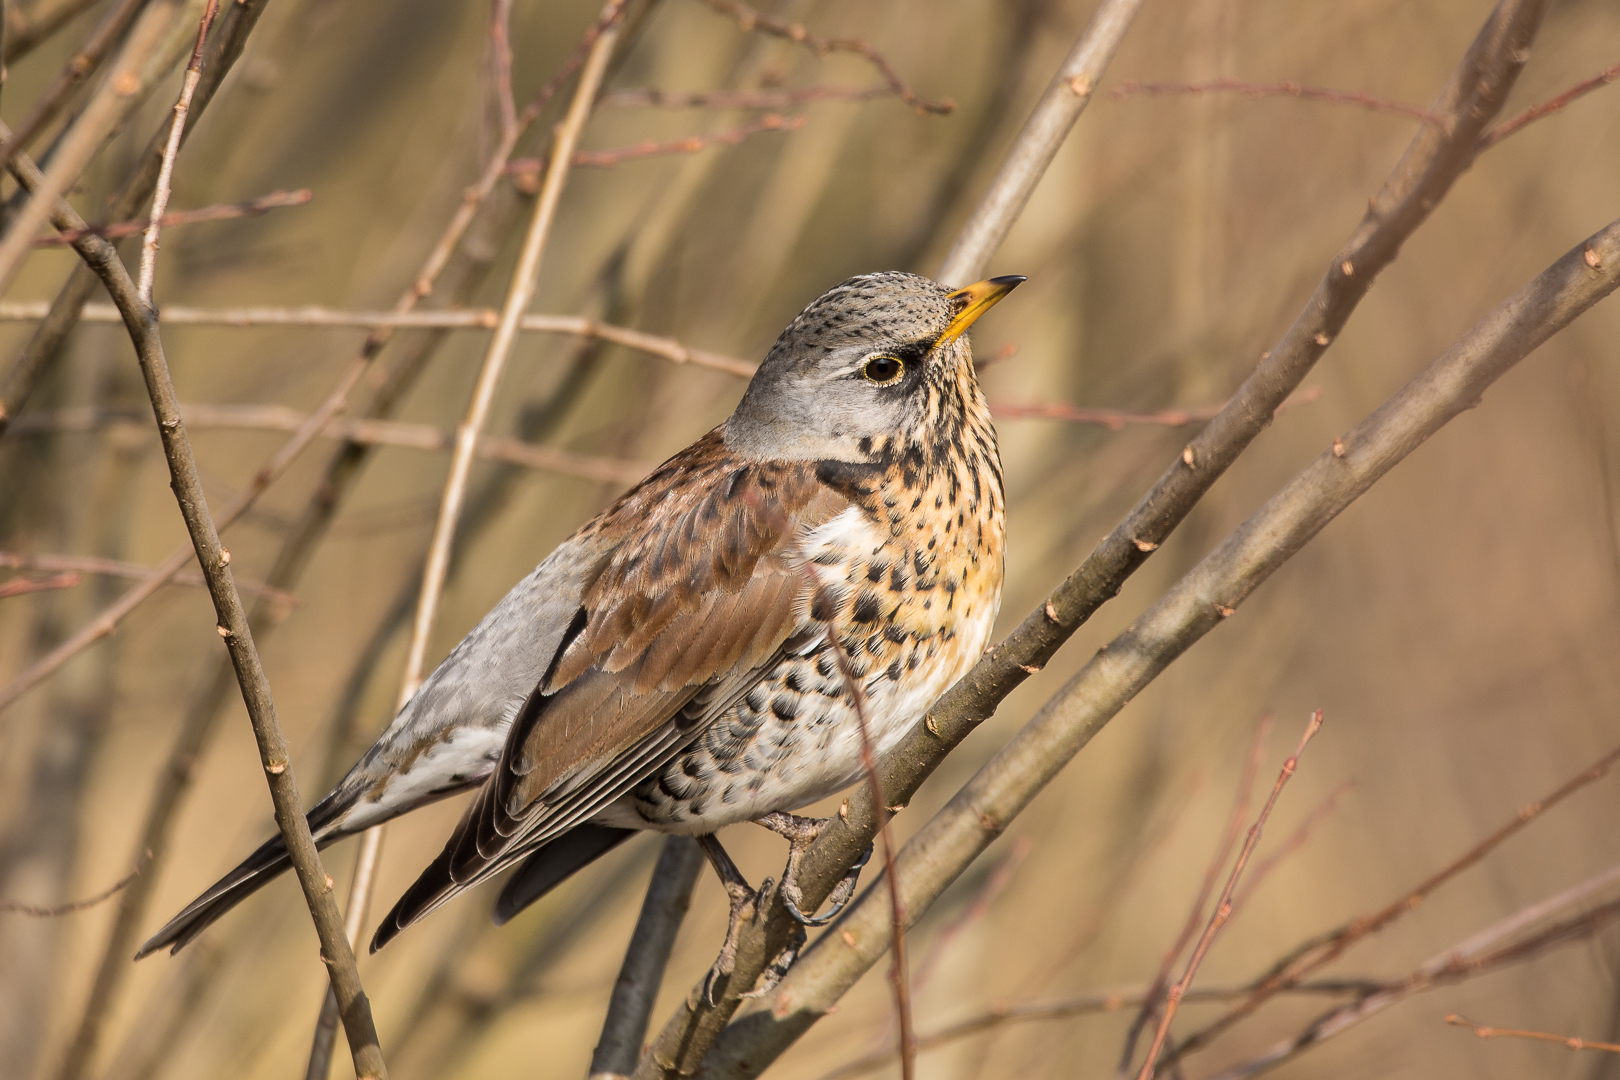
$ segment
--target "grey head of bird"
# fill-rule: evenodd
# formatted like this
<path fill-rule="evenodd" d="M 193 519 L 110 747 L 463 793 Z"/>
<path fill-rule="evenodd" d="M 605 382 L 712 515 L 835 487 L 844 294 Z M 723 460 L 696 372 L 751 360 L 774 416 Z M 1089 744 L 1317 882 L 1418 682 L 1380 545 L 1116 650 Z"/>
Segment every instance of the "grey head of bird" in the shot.
<path fill-rule="evenodd" d="M 926 437 L 925 429 L 948 401 L 957 411 L 979 399 L 965 330 L 981 315 L 1025 279 L 1017 276 L 996 277 L 955 291 L 926 277 L 901 272 L 881 272 L 854 277 L 829 290 L 803 310 L 776 340 L 724 428 L 725 443 L 732 452 L 756 460 L 810 460 L 867 463 L 897 443 Z"/>

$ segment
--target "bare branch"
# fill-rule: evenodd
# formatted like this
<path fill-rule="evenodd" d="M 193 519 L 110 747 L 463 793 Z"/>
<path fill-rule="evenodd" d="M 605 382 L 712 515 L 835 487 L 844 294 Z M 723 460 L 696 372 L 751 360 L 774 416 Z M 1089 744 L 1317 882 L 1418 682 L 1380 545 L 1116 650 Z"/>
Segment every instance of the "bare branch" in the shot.
<path fill-rule="evenodd" d="M 770 112 L 757 121 L 736 128 L 661 142 L 649 139 L 631 146 L 594 151 L 577 151 L 571 159 L 574 166 L 611 168 L 625 161 L 683 153 L 693 153 L 721 145 L 737 145 L 750 135 L 770 131 L 794 131 L 804 126 L 806 119 L 802 116 L 785 117 Z M 507 173 L 515 177 L 514 182 L 531 194 L 538 189 L 538 177 L 546 170 L 547 160 L 540 158 L 513 159 L 507 166 Z"/>
<path fill-rule="evenodd" d="M 1294 753 L 1284 762 L 1271 794 L 1249 832 L 1207 926 L 1187 963 L 1183 976 L 1169 992 L 1165 1008 L 1146 1058 L 1138 1075 L 1138 1080 L 1151 1080 L 1174 1017 L 1215 937 L 1233 912 L 1232 896 L 1245 867 L 1260 839 L 1265 825 L 1286 783 L 1296 771 L 1299 757 L 1320 728 L 1323 720 L 1322 710 L 1313 713 Z"/>
<path fill-rule="evenodd" d="M 144 580 L 156 572 L 155 568 L 116 560 L 93 557 L 46 554 L 34 555 L 0 551 L 0 567 L 27 570 L 60 571 L 73 574 L 92 574 Z M 303 603 L 292 593 L 257 582 L 238 580 L 238 589 L 245 593 L 261 595 L 286 609 Z M 198 571 L 182 571 L 169 578 L 173 583 L 201 587 L 206 583 Z"/>
<path fill-rule="evenodd" d="M 1620 1054 L 1620 1044 L 1586 1040 L 1579 1037 L 1558 1035 L 1540 1031 L 1492 1027 L 1478 1024 L 1458 1014 L 1450 1014 L 1445 1018 L 1448 1025 L 1466 1027 L 1482 1040 L 1507 1037 L 1556 1043 L 1572 1050 L 1592 1050 Z"/>
<path fill-rule="evenodd" d="M 163 218 L 171 195 L 173 171 L 190 107 L 201 77 L 201 70 L 207 36 L 218 10 L 218 0 L 207 0 L 200 20 L 196 43 L 186 70 L 179 98 L 173 109 L 173 120 L 157 181 L 148 225 L 143 240 L 138 287 L 139 297 L 149 309 L 153 303 L 153 290 L 158 242 Z"/>
<path fill-rule="evenodd" d="M 857 102 L 896 95 L 896 91 L 889 85 L 866 87 L 842 86 L 815 86 L 796 88 L 771 88 L 748 90 L 724 89 L 694 92 L 674 91 L 655 88 L 626 88 L 604 92 L 598 103 L 603 106 L 644 106 L 677 109 L 780 109 L 824 101 L 846 101 Z"/>
<path fill-rule="evenodd" d="M 1111 92 L 1112 98 L 1118 102 L 1134 96 L 1200 96 L 1207 93 L 1235 92 L 1251 99 L 1285 97 L 1359 107 L 1370 111 L 1409 118 L 1436 125 L 1445 125 L 1445 117 L 1420 107 L 1365 93 L 1305 85 L 1289 80 L 1274 82 L 1257 82 L 1228 78 L 1194 82 L 1147 82 L 1125 81 Z"/>
<path fill-rule="evenodd" d="M 0 912 L 18 913 L 32 917 L 48 918 L 59 917 L 89 909 L 109 899 L 125 888 L 140 875 L 144 867 L 144 859 L 130 873 L 108 888 L 86 899 L 54 906 L 38 906 L 10 900 L 0 900 Z"/>
<path fill-rule="evenodd" d="M 1487 149 L 1531 123 L 1546 116 L 1559 112 L 1576 99 L 1620 79 L 1620 64 L 1616 64 L 1581 82 L 1545 102 L 1529 108 L 1483 133 L 1480 138 L 1480 149 Z"/>
<path fill-rule="evenodd" d="M 296 326 L 333 328 L 416 329 L 492 329 L 498 322 L 498 312 L 492 309 L 450 309 L 430 311 L 348 311 L 315 306 L 288 308 L 239 308 L 209 309 L 167 304 L 159 309 L 166 325 L 198 325 L 231 327 Z M 745 360 L 686 346 L 674 339 L 601 323 L 583 316 L 524 315 L 519 322 L 520 330 L 568 334 L 597 338 L 680 363 L 688 363 L 744 378 L 751 377 L 756 365 Z M 0 301 L 0 321 L 35 320 L 46 316 L 48 309 L 43 303 Z M 111 305 L 88 304 L 83 307 L 83 320 L 94 322 L 119 322 L 118 310 Z M 88 227 L 79 231 L 80 236 L 92 233 Z"/>
<path fill-rule="evenodd" d="M 1086 105 L 1144 0 L 1103 0 L 1024 126 L 992 184 L 964 226 L 935 277 L 947 285 L 964 285 L 982 276 L 989 261 L 1008 233 Z"/>
<path fill-rule="evenodd" d="M 648 885 L 647 892 L 614 987 L 600 1037 L 592 1058 L 588 1080 L 624 1080 L 635 1068 L 677 932 L 689 908 L 692 892 L 705 861 L 701 850 L 690 837 L 671 836 L 666 839 Z"/>
<path fill-rule="evenodd" d="M 47 591 L 52 591 L 76 587 L 82 580 L 82 576 L 76 572 L 64 572 L 50 578 L 40 579 L 16 578 L 0 583 L 0 599 Z"/>
<path fill-rule="evenodd" d="M 923 99 L 904 83 L 887 59 L 875 48 L 861 40 L 827 38 L 815 34 L 803 25 L 779 19 L 735 0 L 705 0 L 711 8 L 734 19 L 745 33 L 759 32 L 786 39 L 805 46 L 824 56 L 831 52 L 844 52 L 863 57 L 874 66 L 894 93 L 920 113 L 946 114 L 954 110 L 955 102 L 949 99 L 936 103 Z"/>
<path fill-rule="evenodd" d="M 192 210 L 167 212 L 162 216 L 161 223 L 164 227 L 220 220 L 258 217 L 276 208 L 302 205 L 310 201 L 312 193 L 308 188 L 294 191 L 276 191 L 256 199 L 243 202 L 218 204 Z M 149 218 L 88 226 L 83 231 L 69 230 L 54 235 L 37 238 L 34 242 L 36 247 L 67 246 L 82 235 L 94 235 L 109 239 L 117 239 L 143 232 L 151 224 Z M 44 318 L 48 311 L 48 304 L 30 304 L 28 310 L 38 312 L 28 318 Z M 107 304 L 108 310 L 115 314 L 116 309 Z"/>

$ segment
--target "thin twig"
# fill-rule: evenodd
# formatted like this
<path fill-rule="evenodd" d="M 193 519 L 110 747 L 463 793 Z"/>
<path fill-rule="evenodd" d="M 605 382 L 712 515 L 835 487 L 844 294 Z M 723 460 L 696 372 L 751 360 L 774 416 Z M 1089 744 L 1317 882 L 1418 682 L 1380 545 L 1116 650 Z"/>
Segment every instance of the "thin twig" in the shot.
<path fill-rule="evenodd" d="M 890 822 L 895 809 L 886 802 L 871 739 L 865 690 L 841 641 L 830 623 L 827 627 L 826 641 L 849 697 L 860 737 L 860 761 L 874 805 L 879 807 L 878 836 L 883 854 L 886 891 L 889 900 L 891 961 L 889 979 L 894 999 L 902 1080 L 913 1080 L 916 1052 L 905 953 L 906 908 L 900 894 Z M 814 591 L 821 586 L 814 564 L 807 562 L 803 568 Z"/>
<path fill-rule="evenodd" d="M 1270 82 L 1245 81 L 1233 78 L 1220 78 L 1212 80 L 1189 82 L 1139 82 L 1128 79 L 1110 92 L 1114 101 L 1121 101 L 1134 96 L 1186 95 L 1199 96 L 1208 93 L 1232 92 L 1241 94 L 1252 99 L 1285 97 L 1358 107 L 1383 114 L 1400 116 L 1435 125 L 1444 125 L 1447 121 L 1440 115 L 1422 107 L 1360 92 L 1305 85 L 1293 80 Z"/>
<path fill-rule="evenodd" d="M 10 66 L 81 14 L 95 5 L 96 0 L 43 0 L 25 12 L 19 12 L 14 5 L 8 4 L 3 53 L 5 63 Z"/>
<path fill-rule="evenodd" d="M 173 171 L 191 103 L 201 77 L 201 70 L 207 36 L 218 11 L 218 0 L 207 0 L 199 25 L 196 43 L 186 70 L 180 95 L 173 109 L 173 121 L 154 193 L 149 224 L 144 235 L 138 285 L 139 296 L 148 308 L 152 306 L 157 250 L 162 221 L 171 194 Z"/>
<path fill-rule="evenodd" d="M 510 25 L 513 0 L 494 0 L 491 10 L 490 43 L 494 89 L 500 121 L 501 140 L 515 139 L 520 131 L 512 85 L 512 58 Z"/>
<path fill-rule="evenodd" d="M 1141 412 L 1125 410 L 1083 407 L 1064 402 L 1022 404 L 992 403 L 992 413 L 998 419 L 1050 419 L 1100 425 L 1117 432 L 1130 425 L 1150 425 L 1176 427 L 1211 421 L 1227 404 Z M 1297 406 L 1312 403 L 1321 399 L 1322 387 L 1306 387 L 1290 396 L 1275 409 L 1274 415 Z"/>
<path fill-rule="evenodd" d="M 140 875 L 144 867 L 144 860 L 134 867 L 129 874 L 111 886 L 89 898 L 54 906 L 38 906 L 10 900 L 0 900 L 0 912 L 18 913 L 32 917 L 49 918 L 59 917 L 89 909 L 109 899 L 125 888 Z"/>
<path fill-rule="evenodd" d="M 75 574 L 90 574 L 144 580 L 156 572 L 156 568 L 117 560 L 94 557 L 45 554 L 30 555 L 0 550 L 0 567 L 25 570 L 59 571 Z M 239 591 L 263 596 L 286 609 L 301 605 L 302 601 L 292 593 L 258 582 L 237 580 Z M 182 570 L 168 579 L 175 584 L 200 587 L 206 584 L 200 572 Z"/>
<path fill-rule="evenodd" d="M 167 304 L 159 309 L 165 324 L 237 327 L 299 326 L 303 327 L 397 329 L 493 329 L 499 322 L 499 313 L 493 309 L 398 310 L 384 311 L 351 311 L 314 306 L 287 308 L 258 307 L 213 309 Z M 688 363 L 744 378 L 751 377 L 757 365 L 741 359 L 685 346 L 676 340 L 599 322 L 588 317 L 534 314 L 521 317 L 519 330 L 594 337 L 676 362 Z M 0 321 L 38 320 L 47 314 L 47 306 L 40 302 L 0 301 Z M 85 322 L 119 322 L 117 311 L 112 305 L 88 304 L 82 309 Z"/>
<path fill-rule="evenodd" d="M 823 37 L 815 34 L 802 24 L 786 22 L 735 0 L 705 0 L 712 9 L 735 20 L 744 32 L 761 32 L 803 45 L 823 56 L 831 52 L 844 52 L 863 57 L 875 67 L 894 93 L 922 114 L 945 114 L 954 110 L 955 102 L 949 99 L 934 103 L 921 98 L 904 82 L 882 53 L 864 41 L 846 38 L 840 39 Z"/>
<path fill-rule="evenodd" d="M 1415 994 L 1475 978 L 1506 966 L 1529 961 L 1561 945 L 1589 939 L 1620 919 L 1620 899 L 1609 900 L 1579 915 L 1565 915 L 1620 883 L 1619 865 L 1508 916 L 1424 962 L 1403 978 L 1372 986 L 1358 993 L 1355 1000 L 1318 1017 L 1300 1032 L 1276 1043 L 1265 1053 L 1222 1070 L 1210 1080 L 1241 1080 L 1267 1072 Z"/>
<path fill-rule="evenodd" d="M 1301 823 L 1292 834 L 1267 857 L 1256 864 L 1253 870 L 1247 877 L 1242 888 L 1232 901 L 1234 912 L 1243 907 L 1273 870 L 1285 860 L 1303 848 L 1318 825 L 1336 810 L 1338 801 L 1355 786 L 1352 782 L 1346 781 L 1335 788 Z"/>
<path fill-rule="evenodd" d="M 161 223 L 164 227 L 220 220 L 258 217 L 275 208 L 303 205 L 311 200 L 313 194 L 308 188 L 294 191 L 276 191 L 256 199 L 244 202 L 217 204 L 192 210 L 167 212 L 162 216 Z M 149 217 L 116 223 L 88 225 L 85 230 L 68 230 L 55 235 L 39 237 L 34 242 L 36 247 L 67 246 L 82 235 L 94 235 L 109 239 L 117 239 L 143 232 L 151 225 Z M 29 307 L 40 312 L 32 318 L 43 318 L 48 310 L 48 305 L 36 304 Z"/>
<path fill-rule="evenodd" d="M 598 103 L 603 106 L 644 106 L 677 109 L 780 109 L 824 101 L 844 101 L 857 102 L 896 95 L 891 85 L 865 87 L 845 86 L 814 86 L 798 88 L 774 88 L 747 90 L 726 89 L 692 92 L 666 90 L 655 88 L 625 88 L 605 92 Z"/>
<path fill-rule="evenodd" d="M 1448 1025 L 1466 1027 L 1482 1040 L 1507 1037 L 1555 1043 L 1572 1050 L 1591 1050 L 1620 1054 L 1620 1044 L 1588 1040 L 1575 1036 L 1566 1036 L 1532 1030 L 1494 1027 L 1478 1024 L 1454 1012 L 1444 1019 Z"/>
<path fill-rule="evenodd" d="M 1150 1022 L 1160 1015 L 1163 996 L 1169 984 L 1174 965 L 1192 940 L 1204 918 L 1205 907 L 1218 879 L 1221 870 L 1226 864 L 1248 818 L 1254 785 L 1259 773 L 1271 727 L 1271 717 L 1267 713 L 1258 721 L 1223 834 L 1208 864 L 1193 903 L 1178 935 L 1164 955 L 1140 1010 L 1128 1030 L 1116 1072 L 1123 1075 L 1128 1073 L 1139 1037 Z"/>
<path fill-rule="evenodd" d="M 1296 770 L 1299 757 L 1322 725 L 1323 713 L 1318 709 L 1311 716 L 1296 750 L 1284 763 L 1269 798 L 1250 829 L 1207 926 L 1188 962 L 1182 977 L 1169 993 L 1164 1011 L 1146 1058 L 1138 1075 L 1138 1080 L 1151 1080 L 1155 1073 L 1159 1056 L 1176 1013 L 1213 941 L 1232 913 L 1231 898 L 1244 869 L 1260 839 L 1265 825 L 1284 787 Z"/>
<path fill-rule="evenodd" d="M 1620 79 L 1620 64 L 1616 64 L 1581 82 L 1547 101 L 1529 108 L 1483 133 L 1479 140 L 1480 150 L 1487 149 L 1532 122 L 1560 111 L 1580 97 Z"/>
<path fill-rule="evenodd" d="M 769 112 L 757 121 L 730 129 L 661 142 L 649 139 L 626 147 L 576 152 L 571 159 L 573 166 L 612 168 L 623 162 L 656 156 L 697 152 L 720 145 L 737 145 L 750 135 L 770 131 L 793 131 L 803 127 L 806 121 L 804 116 L 784 116 Z M 505 170 L 521 188 L 531 193 L 538 189 L 538 178 L 546 169 L 548 159 L 538 158 L 512 159 Z"/>
<path fill-rule="evenodd" d="M 1421 905 L 1438 888 L 1484 859 L 1489 853 L 1571 795 L 1607 775 L 1620 758 L 1618 745 L 1542 798 L 1522 806 L 1514 816 L 1455 859 L 1398 898 L 1376 911 L 1356 918 L 1327 933 L 1312 938 L 1284 954 L 1244 1000 L 1184 1040 L 1175 1050 L 1175 1058 L 1202 1048 L 1273 996 L 1337 959 L 1357 942 L 1378 932 Z"/>
<path fill-rule="evenodd" d="M 78 572 L 62 572 L 53 577 L 41 579 L 16 578 L 0 583 L 0 599 L 8 598 L 40 592 L 60 590 L 75 587 L 82 582 L 82 577 Z"/>

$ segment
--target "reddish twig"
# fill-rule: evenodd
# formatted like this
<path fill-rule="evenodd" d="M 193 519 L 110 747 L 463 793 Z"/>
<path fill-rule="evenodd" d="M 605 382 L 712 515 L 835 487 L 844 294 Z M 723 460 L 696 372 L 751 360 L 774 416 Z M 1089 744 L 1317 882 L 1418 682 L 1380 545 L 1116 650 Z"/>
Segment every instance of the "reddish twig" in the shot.
<path fill-rule="evenodd" d="M 859 39 L 835 39 L 816 35 L 803 25 L 778 19 L 734 0 L 705 0 L 711 8 L 734 19 L 745 32 L 761 32 L 786 39 L 810 48 L 822 56 L 832 52 L 843 52 L 861 56 L 873 65 L 895 93 L 920 113 L 947 114 L 954 110 L 955 102 L 949 98 L 935 104 L 923 99 L 907 86 L 881 52 Z"/>
<path fill-rule="evenodd" d="M 28 555 L 0 550 L 0 567 L 23 570 L 60 571 L 67 575 L 91 574 L 142 580 L 157 572 L 157 568 L 117 560 L 92 557 L 47 554 Z M 290 608 L 302 603 L 293 593 L 239 578 L 237 584 L 241 592 L 264 596 L 280 606 Z M 182 570 L 170 578 L 174 583 L 200 587 L 206 584 L 200 572 Z"/>
<path fill-rule="evenodd" d="M 518 131 L 517 111 L 512 87 L 512 53 L 510 43 L 510 25 L 512 0 L 494 0 L 491 16 L 490 43 L 495 95 L 500 118 L 500 129 L 503 140 L 515 137 Z"/>
<path fill-rule="evenodd" d="M 736 145 L 751 135 L 767 131 L 792 131 L 804 126 L 805 118 L 801 116 L 784 117 L 774 113 L 765 115 L 759 121 L 736 128 L 663 142 L 648 140 L 630 146 L 593 151 L 580 151 L 572 156 L 572 166 L 611 168 L 625 161 L 664 155 L 698 152 L 718 145 Z M 520 189 L 531 192 L 538 190 L 540 179 L 547 167 L 546 158 L 523 158 L 512 160 L 506 167 L 506 172 L 514 177 Z"/>
<path fill-rule="evenodd" d="M 257 199 L 238 203 L 217 204 L 192 210 L 168 212 L 162 216 L 160 223 L 163 227 L 229 219 L 258 217 L 275 208 L 302 205 L 312 200 L 312 193 L 308 188 L 294 191 L 278 190 Z M 92 235 L 108 239 L 116 239 L 140 233 L 150 226 L 150 217 L 115 223 L 89 225 L 85 228 L 68 230 L 33 240 L 36 247 L 66 246 L 85 236 Z"/>
<path fill-rule="evenodd" d="M 148 852 L 129 874 L 105 890 L 87 899 L 49 907 L 32 905 L 16 901 L 0 900 L 0 911 L 42 918 L 60 917 L 93 907 L 111 898 L 132 883 L 140 874 L 151 854 Z"/>
<path fill-rule="evenodd" d="M 1620 78 L 1620 64 L 1615 64 L 1592 77 L 1576 84 L 1567 90 L 1543 103 L 1533 106 L 1485 131 L 1480 137 L 1477 144 L 1480 150 L 1487 149 L 1534 121 L 1560 111 L 1575 100 Z"/>
<path fill-rule="evenodd" d="M 1315 828 L 1334 811 L 1340 798 L 1354 787 L 1354 783 L 1346 781 L 1335 788 L 1282 844 L 1270 855 L 1256 864 L 1241 890 L 1233 900 L 1234 911 L 1242 907 L 1252 896 L 1265 879 L 1281 862 L 1301 849 L 1308 841 Z"/>
<path fill-rule="evenodd" d="M 878 832 L 884 860 L 885 881 L 890 902 L 892 958 L 889 973 L 898 1024 L 902 1080 L 913 1080 L 916 1050 L 906 969 L 905 946 L 906 912 L 899 890 L 890 820 L 899 807 L 890 807 L 885 800 L 870 735 L 864 688 L 854 670 L 848 654 L 829 620 L 826 638 L 842 680 L 849 692 L 860 736 L 860 760 L 875 806 L 880 807 Z M 820 587 L 820 579 L 813 564 L 805 563 L 804 571 L 814 591 Z"/>
<path fill-rule="evenodd" d="M 992 413 L 998 419 L 1050 419 L 1100 425 L 1116 431 L 1135 424 L 1177 427 L 1210 421 L 1226 406 L 1225 402 L 1218 405 L 1138 412 L 1126 410 L 1083 407 L 1064 402 L 1022 404 L 998 403 L 992 405 Z M 1314 402 L 1322 396 L 1322 387 L 1306 387 L 1288 398 L 1276 410 L 1276 414 L 1296 406 Z"/>
<path fill-rule="evenodd" d="M 1206 93 L 1235 92 L 1250 98 L 1287 97 L 1362 108 L 1370 111 L 1416 119 L 1445 129 L 1446 122 L 1444 118 L 1422 107 L 1361 92 L 1305 85 L 1291 80 L 1272 82 L 1257 82 L 1228 78 L 1192 82 L 1138 82 L 1130 79 L 1118 85 L 1111 93 L 1113 100 L 1120 101 L 1133 96 L 1202 95 Z"/>
<path fill-rule="evenodd" d="M 1196 897 L 1180 932 L 1163 957 L 1157 973 L 1127 1034 L 1118 1068 L 1123 1075 L 1129 1068 L 1140 1034 L 1157 1014 L 1174 966 L 1203 920 L 1205 907 L 1221 869 L 1226 863 L 1248 817 L 1254 784 L 1259 772 L 1271 726 L 1271 716 L 1263 715 L 1258 721 L 1251 747 L 1234 799 L 1228 822 L 1214 856 L 1209 863 Z"/>
<path fill-rule="evenodd" d="M 862 101 L 895 95 L 894 87 L 888 85 L 867 87 L 833 85 L 796 88 L 771 88 L 752 90 L 723 89 L 697 92 L 672 91 L 655 88 L 628 88 L 606 92 L 599 103 L 604 106 L 643 106 L 679 109 L 712 108 L 722 109 L 789 108 L 803 104 L 826 101 Z"/>
<path fill-rule="evenodd" d="M 1620 1054 L 1620 1044 L 1587 1040 L 1573 1036 L 1564 1036 L 1551 1033 L 1524 1029 L 1499 1028 L 1477 1024 L 1458 1014 L 1451 1014 L 1446 1017 L 1447 1024 L 1471 1029 L 1475 1035 L 1483 1039 L 1507 1037 L 1549 1042 L 1560 1044 L 1572 1050 L 1592 1050 Z"/>
<path fill-rule="evenodd" d="M 82 577 L 78 572 L 62 572 L 51 578 L 32 579 L 20 577 L 0 583 L 0 599 L 46 591 L 58 590 L 75 587 L 81 583 Z"/>
<path fill-rule="evenodd" d="M 1296 984 L 1335 959 L 1359 941 L 1378 932 L 1419 905 L 1439 887 L 1485 858 L 1491 851 L 1572 794 L 1603 777 L 1620 758 L 1620 747 L 1616 747 L 1546 796 L 1521 808 L 1516 815 L 1467 851 L 1396 900 L 1376 912 L 1359 917 L 1331 931 L 1303 942 L 1278 960 L 1244 1000 L 1180 1043 L 1169 1060 L 1177 1059 L 1204 1046 L 1280 992 Z"/>
<path fill-rule="evenodd" d="M 1324 715 L 1320 709 L 1312 714 L 1295 752 L 1284 762 L 1271 794 L 1249 831 L 1243 847 L 1239 853 L 1215 910 L 1188 963 L 1181 979 L 1169 992 L 1165 1008 L 1146 1059 L 1138 1075 L 1138 1080 L 1153 1080 L 1158 1058 L 1177 1010 L 1214 938 L 1230 917 L 1232 910 L 1231 897 L 1284 786 L 1296 770 L 1299 757 L 1322 725 Z"/>
<path fill-rule="evenodd" d="M 154 193 L 148 226 L 144 236 L 137 293 L 148 307 L 152 306 L 156 258 L 162 222 L 172 190 L 172 176 L 191 103 L 200 81 L 206 38 L 218 11 L 219 0 L 208 0 L 200 20 L 196 43 L 186 69 L 180 95 L 173 109 L 173 121 Z"/>

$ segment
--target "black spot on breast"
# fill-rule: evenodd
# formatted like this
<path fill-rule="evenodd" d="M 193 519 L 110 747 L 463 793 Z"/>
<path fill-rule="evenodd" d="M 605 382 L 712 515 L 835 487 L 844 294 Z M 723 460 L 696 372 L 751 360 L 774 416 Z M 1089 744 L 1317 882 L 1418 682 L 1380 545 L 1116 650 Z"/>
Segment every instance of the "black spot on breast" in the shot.
<path fill-rule="evenodd" d="M 898 681 L 900 677 L 902 666 L 900 661 L 896 660 L 887 667 L 886 672 L 887 677 L 892 681 Z"/>
<path fill-rule="evenodd" d="M 798 715 L 799 699 L 795 696 L 784 694 L 779 694 L 773 697 L 771 704 L 771 710 L 774 716 L 781 720 L 788 721 L 795 719 Z"/>
<path fill-rule="evenodd" d="M 834 618 L 837 612 L 838 604 L 836 596 L 829 587 L 824 586 L 817 589 L 812 598 L 809 613 L 811 618 L 820 622 L 827 622 Z"/>
<path fill-rule="evenodd" d="M 908 578 L 905 565 L 901 563 L 896 563 L 890 573 L 889 588 L 895 592 L 902 592 L 907 588 Z"/>
<path fill-rule="evenodd" d="M 882 562 L 874 561 L 867 566 L 867 579 L 872 582 L 880 582 L 889 567 Z"/>
<path fill-rule="evenodd" d="M 881 615 L 881 603 L 877 594 L 869 591 L 863 591 L 856 600 L 851 617 L 854 622 L 861 624 L 875 623 Z"/>

